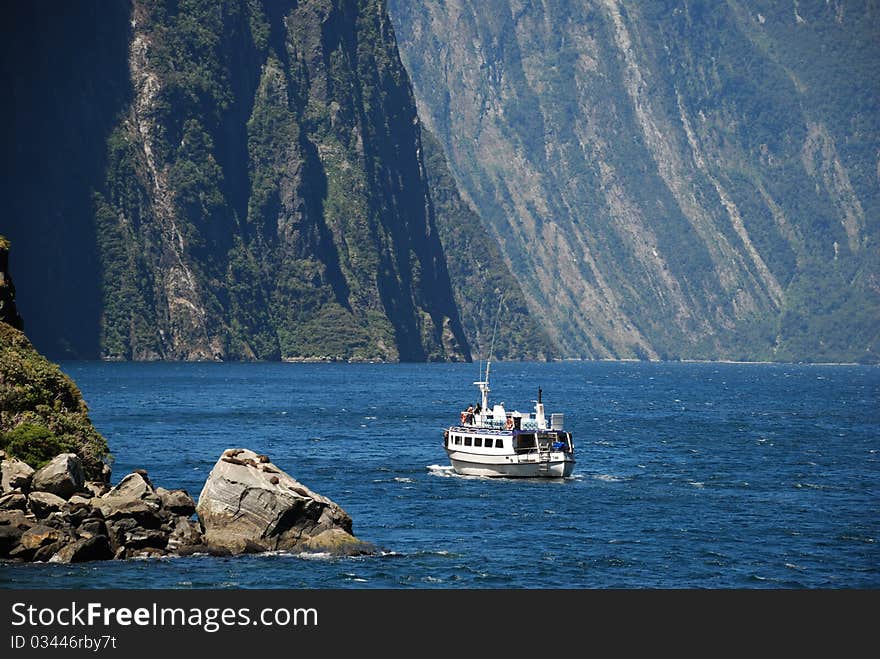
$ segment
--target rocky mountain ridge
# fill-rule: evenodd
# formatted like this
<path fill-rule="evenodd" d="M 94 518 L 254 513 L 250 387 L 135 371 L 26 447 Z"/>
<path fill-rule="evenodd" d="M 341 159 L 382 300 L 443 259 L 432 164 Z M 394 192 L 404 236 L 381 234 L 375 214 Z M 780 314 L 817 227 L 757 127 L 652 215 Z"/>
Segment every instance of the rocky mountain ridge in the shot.
<path fill-rule="evenodd" d="M 657 3 L 601 0 L 579 3 L 449 0 L 418 3 L 389 0 L 403 59 L 414 83 L 421 118 L 441 142 L 462 194 L 485 220 L 527 296 L 530 310 L 547 314 L 547 329 L 563 356 L 588 358 L 713 359 L 877 362 L 880 325 L 880 235 L 880 119 L 877 109 L 880 12 L 873 2 L 776 3 L 753 0 L 718 4 L 684 1 Z"/>

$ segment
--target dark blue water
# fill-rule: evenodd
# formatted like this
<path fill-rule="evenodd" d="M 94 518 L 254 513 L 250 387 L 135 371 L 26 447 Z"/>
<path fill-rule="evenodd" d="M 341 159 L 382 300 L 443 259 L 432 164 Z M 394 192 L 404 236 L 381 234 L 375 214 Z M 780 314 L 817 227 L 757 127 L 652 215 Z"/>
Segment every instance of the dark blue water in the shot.
<path fill-rule="evenodd" d="M 477 365 L 146 364 L 64 363 L 90 403 L 92 420 L 108 440 L 115 456 L 114 482 L 136 467 L 146 467 L 157 485 L 186 488 L 195 498 L 222 449 L 242 446 L 270 455 L 275 463 L 308 486 L 341 504 L 353 516 L 355 534 L 387 550 L 379 557 L 337 558 L 271 555 L 230 558 L 200 557 L 86 564 L 0 566 L 0 585 L 9 588 L 214 588 L 382 588 L 877 588 L 880 578 L 880 369 L 870 367 L 713 364 L 588 363 L 494 363 L 492 400 L 527 410 L 540 384 L 548 412 L 562 411 L 575 439 L 577 463 L 573 477 L 564 481 L 525 481 L 466 478 L 451 474 L 442 445 L 442 431 L 476 395 Z"/>

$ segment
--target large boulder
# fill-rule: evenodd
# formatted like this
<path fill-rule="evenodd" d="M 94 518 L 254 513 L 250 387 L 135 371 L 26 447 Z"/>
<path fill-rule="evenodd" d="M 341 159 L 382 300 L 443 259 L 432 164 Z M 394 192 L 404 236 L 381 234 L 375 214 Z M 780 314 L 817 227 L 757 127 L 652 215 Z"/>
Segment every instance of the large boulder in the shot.
<path fill-rule="evenodd" d="M 51 557 L 50 562 L 57 563 L 72 563 L 89 561 L 94 560 L 108 560 L 113 558 L 107 536 L 98 535 L 85 538 L 81 538 L 65 545 L 61 548 Z"/>
<path fill-rule="evenodd" d="M 18 459 L 6 457 L 0 464 L 0 491 L 7 492 L 18 489 L 26 492 L 29 488 L 34 474 L 34 469 L 24 462 Z"/>
<path fill-rule="evenodd" d="M 202 548 L 203 539 L 200 524 L 196 521 L 181 516 L 178 517 L 174 528 L 168 539 L 167 548 L 169 551 L 177 553 L 193 553 Z"/>
<path fill-rule="evenodd" d="M 235 553 L 277 550 L 330 551 L 336 554 L 354 554 L 373 553 L 374 547 L 352 536 L 352 518 L 336 503 L 314 492 L 277 467 L 266 457 L 245 449 L 226 450 L 213 468 L 200 495 L 196 511 L 204 529 L 204 542 L 213 550 L 225 550 Z M 332 542 L 318 543 L 320 547 L 309 546 L 309 540 L 332 530 Z"/>
<path fill-rule="evenodd" d="M 105 519 L 110 520 L 128 517 L 136 519 L 140 524 L 152 527 L 158 526 L 161 522 L 160 512 L 161 504 L 160 498 L 145 474 L 135 472 L 128 475 L 107 493 L 100 497 L 96 497 L 91 500 L 92 506 L 100 511 Z"/>
<path fill-rule="evenodd" d="M 158 487 L 155 492 L 159 497 L 163 508 L 174 514 L 189 517 L 195 512 L 195 503 L 190 495 L 183 489 L 172 490 L 170 491 L 162 487 Z"/>
<path fill-rule="evenodd" d="M 27 518 L 21 510 L 10 510 L 6 511 L 0 511 L 0 558 L 7 558 L 13 550 L 18 547 L 23 534 L 34 526 L 34 522 Z"/>
<path fill-rule="evenodd" d="M 27 506 L 27 499 L 24 494 L 18 491 L 13 491 L 0 496 L 0 510 L 26 510 Z"/>
<path fill-rule="evenodd" d="M 127 475 L 114 487 L 109 490 L 104 496 L 108 498 L 119 497 L 143 499 L 147 499 L 158 501 L 159 499 L 158 495 L 147 475 L 143 470 L 138 470 Z"/>
<path fill-rule="evenodd" d="M 24 548 L 30 550 L 35 550 L 41 547 L 63 540 L 66 535 L 60 530 L 46 525 L 38 524 L 24 532 L 21 537 L 21 543 Z"/>
<path fill-rule="evenodd" d="M 66 502 L 63 498 L 49 492 L 36 491 L 31 493 L 28 499 L 28 504 L 31 510 L 38 519 L 42 519 L 47 517 L 52 513 L 60 510 L 65 506 Z"/>
<path fill-rule="evenodd" d="M 84 474 L 81 460 L 75 453 L 64 453 L 56 456 L 46 465 L 33 475 L 31 486 L 33 490 L 53 493 L 66 499 L 75 493 L 82 490 L 84 485 Z"/>

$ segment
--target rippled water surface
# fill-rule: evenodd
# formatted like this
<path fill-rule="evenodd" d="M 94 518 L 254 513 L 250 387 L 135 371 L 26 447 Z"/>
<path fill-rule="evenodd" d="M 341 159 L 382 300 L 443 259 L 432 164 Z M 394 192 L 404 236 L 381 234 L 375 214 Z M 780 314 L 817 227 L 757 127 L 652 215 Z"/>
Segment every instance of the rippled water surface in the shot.
<path fill-rule="evenodd" d="M 292 476 L 343 506 L 353 518 L 355 534 L 385 549 L 381 556 L 350 558 L 277 554 L 231 558 L 197 557 L 73 565 L 0 565 L 0 586 L 21 588 L 202 588 L 433 588 L 829 588 L 880 588 L 880 370 L 873 367 L 662 363 L 494 363 L 491 399 L 525 411 L 541 385 L 548 412 L 564 412 L 566 428 L 574 433 L 577 462 L 572 479 L 551 481 L 468 478 L 453 475 L 442 447 L 442 429 L 457 420 L 459 410 L 477 399 L 477 364 L 155 364 L 66 362 L 62 365 L 84 392 L 97 428 L 107 437 L 115 457 L 114 482 L 136 467 L 146 467 L 156 485 L 185 488 L 196 498 L 214 462 L 226 447 L 246 447 L 268 455 Z"/>

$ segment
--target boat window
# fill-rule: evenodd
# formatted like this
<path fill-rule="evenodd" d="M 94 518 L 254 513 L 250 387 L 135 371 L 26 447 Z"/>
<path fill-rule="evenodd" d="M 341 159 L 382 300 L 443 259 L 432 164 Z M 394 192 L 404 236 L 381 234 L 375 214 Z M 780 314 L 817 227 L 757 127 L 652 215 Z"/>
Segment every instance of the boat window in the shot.
<path fill-rule="evenodd" d="M 477 447 L 481 447 L 482 445 L 482 438 L 478 437 L 474 439 L 474 446 Z"/>
<path fill-rule="evenodd" d="M 471 446 L 472 442 L 472 438 L 470 437 L 465 437 L 464 440 L 464 445 L 467 446 Z"/>
<path fill-rule="evenodd" d="M 517 450 L 526 450 L 535 448 L 536 444 L 536 436 L 533 434 L 523 434 L 516 435 L 514 447 Z"/>
<path fill-rule="evenodd" d="M 461 445 L 461 436 L 456 435 L 455 437 L 454 435 L 454 444 L 457 445 Z"/>
<path fill-rule="evenodd" d="M 503 448 L 504 446 L 504 440 L 501 438 L 497 438 L 495 443 L 495 447 L 498 448 Z"/>

